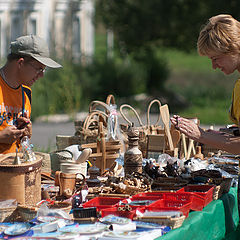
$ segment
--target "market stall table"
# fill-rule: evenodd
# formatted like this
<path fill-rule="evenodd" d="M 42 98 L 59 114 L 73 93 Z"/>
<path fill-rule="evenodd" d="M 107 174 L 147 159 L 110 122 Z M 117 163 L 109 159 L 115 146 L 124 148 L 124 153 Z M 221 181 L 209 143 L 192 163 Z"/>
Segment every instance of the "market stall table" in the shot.
<path fill-rule="evenodd" d="M 237 193 L 237 187 L 232 187 L 228 193 L 223 195 L 220 199 L 213 201 L 208 205 L 201 211 L 194 211 L 190 213 L 188 218 L 184 221 L 182 226 L 169 232 L 163 236 L 156 239 L 158 240 L 187 240 L 191 239 L 198 240 L 219 240 L 224 238 L 226 234 L 233 234 L 237 227 L 239 222 L 238 208 Z"/>
<path fill-rule="evenodd" d="M 173 240 L 177 239 L 186 240 L 192 239 L 197 240 L 207 239 L 212 240 L 219 240 L 223 239 L 226 235 L 231 237 L 225 239 L 236 239 L 234 234 L 239 222 L 238 208 L 237 201 L 237 187 L 231 187 L 229 193 L 224 194 L 219 200 L 214 200 L 209 204 L 201 211 L 194 211 L 190 212 L 189 217 L 184 221 L 182 227 L 172 230 L 164 235 L 163 236 L 157 235 L 157 230 L 153 234 L 147 233 L 148 239 L 165 240 Z M 48 237 L 56 237 L 56 235 L 53 231 L 52 233 L 38 233 L 30 234 L 29 239 L 34 239 L 34 237 L 39 237 L 43 238 Z M 86 239 L 90 238 L 90 235 L 85 235 L 80 239 Z M 141 239 L 145 236 L 143 231 L 141 234 L 141 238 L 133 238 L 136 239 Z M 102 238 L 101 233 L 98 239 L 111 239 L 106 237 Z M 84 224 L 81 226 L 84 228 Z"/>

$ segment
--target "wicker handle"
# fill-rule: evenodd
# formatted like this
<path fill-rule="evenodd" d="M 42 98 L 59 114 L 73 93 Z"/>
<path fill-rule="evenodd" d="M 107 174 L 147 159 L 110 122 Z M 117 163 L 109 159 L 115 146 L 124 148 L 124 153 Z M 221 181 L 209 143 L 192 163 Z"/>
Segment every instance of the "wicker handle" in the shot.
<path fill-rule="evenodd" d="M 101 111 L 106 113 L 109 114 L 109 105 L 101 101 L 92 101 L 89 106 L 89 112 L 90 114 L 93 110 L 97 110 L 95 109 L 99 106 L 103 108 L 104 110 L 105 111 Z"/>
<path fill-rule="evenodd" d="M 0 162 L 1 162 L 6 159 L 10 157 L 12 157 L 16 155 L 16 153 L 8 153 L 6 154 L 0 154 Z"/>
<path fill-rule="evenodd" d="M 59 193 L 61 197 L 62 194 L 62 186 L 60 178 L 61 172 L 62 171 L 56 171 L 55 174 L 55 186 L 59 186 Z"/>
<path fill-rule="evenodd" d="M 113 95 L 111 94 L 109 95 L 108 96 L 106 100 L 106 104 L 108 105 L 112 104 L 112 105 L 116 104 L 115 101 L 115 99 Z"/>
<path fill-rule="evenodd" d="M 107 123 L 106 124 L 108 116 L 106 113 L 105 113 L 98 110 L 92 110 L 94 111 L 90 113 L 85 120 L 83 125 L 83 129 L 85 129 L 85 130 L 89 128 L 90 125 L 94 122 L 98 123 L 99 122 L 96 118 L 95 120 L 94 117 L 102 118 L 102 122 L 103 120 L 105 127 Z"/>
<path fill-rule="evenodd" d="M 155 124 L 153 125 L 156 126 L 160 123 L 159 122 L 161 117 L 160 109 L 161 105 L 161 102 L 157 99 L 153 99 L 155 100 L 152 100 L 149 104 L 147 112 L 147 126 L 150 126 L 150 110 L 153 104 L 156 103 L 159 105 L 159 113 L 158 118 Z"/>
<path fill-rule="evenodd" d="M 124 104 L 120 106 L 120 113 L 125 120 L 126 120 L 131 127 L 132 123 L 132 122 L 127 118 L 123 112 L 123 108 L 128 108 L 132 110 L 136 116 L 139 123 L 142 128 L 143 124 L 138 113 L 137 112 L 133 107 L 127 104 Z"/>

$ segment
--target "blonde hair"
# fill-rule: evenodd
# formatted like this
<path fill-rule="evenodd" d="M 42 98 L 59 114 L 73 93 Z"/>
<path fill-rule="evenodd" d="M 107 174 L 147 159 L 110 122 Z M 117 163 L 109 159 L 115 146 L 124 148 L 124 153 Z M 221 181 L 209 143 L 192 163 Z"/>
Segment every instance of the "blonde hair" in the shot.
<path fill-rule="evenodd" d="M 230 15 L 225 14 L 221 14 L 210 18 L 207 23 L 200 32 L 197 43 L 198 53 L 203 56 L 210 54 L 208 53 L 225 54 L 240 53 L 240 22 L 235 19 Z"/>

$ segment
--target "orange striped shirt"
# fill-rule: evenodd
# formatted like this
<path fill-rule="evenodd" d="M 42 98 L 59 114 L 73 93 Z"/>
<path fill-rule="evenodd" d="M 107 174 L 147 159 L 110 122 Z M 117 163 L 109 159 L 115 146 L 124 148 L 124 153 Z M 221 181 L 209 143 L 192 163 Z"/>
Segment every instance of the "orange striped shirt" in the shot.
<path fill-rule="evenodd" d="M 8 86 L 1 76 L 0 77 L 0 131 L 10 125 L 13 125 L 17 118 L 22 114 L 23 103 L 24 101 L 24 108 L 28 115 L 29 117 L 31 114 L 31 105 L 30 100 L 26 93 L 22 90 L 22 86 L 16 89 L 14 89 Z M 12 144 L 8 144 L 0 143 L 0 153 L 6 153 L 15 152 L 16 150 L 16 141 Z M 31 92 L 31 89 L 26 86 L 23 87 L 28 88 Z M 23 97 L 23 93 L 24 95 L 24 100 Z"/>

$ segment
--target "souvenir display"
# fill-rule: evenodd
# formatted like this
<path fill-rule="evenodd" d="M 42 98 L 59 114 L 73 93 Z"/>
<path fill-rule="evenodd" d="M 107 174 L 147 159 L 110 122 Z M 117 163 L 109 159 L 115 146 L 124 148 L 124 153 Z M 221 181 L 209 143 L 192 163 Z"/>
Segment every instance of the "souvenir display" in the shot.
<path fill-rule="evenodd" d="M 239 166 L 239 157 L 225 153 L 217 153 L 205 154 L 206 148 L 180 134 L 173 126 L 168 126 L 169 118 L 169 110 L 166 104 L 162 106 L 158 100 L 151 102 L 149 108 L 156 102 L 165 127 L 158 126 L 159 118 L 156 125 L 151 125 L 148 118 L 147 126 L 134 127 L 131 121 L 129 127 L 119 129 L 116 104 L 111 101 L 111 96 L 105 104 L 95 100 L 90 104 L 89 113 L 82 127 L 76 124 L 76 137 L 83 140 L 83 143 L 73 142 L 64 148 L 51 152 L 51 172 L 41 171 L 42 155 L 37 153 L 27 161 L 26 154 L 17 149 L 15 153 L 0 157 L 0 166 L 2 181 L 0 194 L 3 199 L 0 203 L 0 237 L 4 239 L 16 236 L 20 238 L 24 237 L 42 239 L 134 239 L 154 239 L 166 234 L 173 229 L 180 228 L 191 212 L 196 211 L 200 212 L 211 203 L 230 191 L 230 187 L 237 185 Z M 153 150 L 155 155 L 150 155 Z"/>

